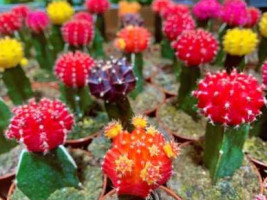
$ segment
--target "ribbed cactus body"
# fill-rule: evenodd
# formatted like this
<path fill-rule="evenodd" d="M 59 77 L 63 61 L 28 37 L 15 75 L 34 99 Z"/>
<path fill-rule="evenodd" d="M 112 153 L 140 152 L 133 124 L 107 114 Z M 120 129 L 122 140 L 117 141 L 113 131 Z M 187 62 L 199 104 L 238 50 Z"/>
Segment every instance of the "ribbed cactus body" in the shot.
<path fill-rule="evenodd" d="M 11 12 L 5 12 L 0 14 L 0 34 L 3 35 L 13 35 L 15 32 L 20 30 L 22 26 L 22 22 L 20 16 L 14 12 L 10 11 Z"/>

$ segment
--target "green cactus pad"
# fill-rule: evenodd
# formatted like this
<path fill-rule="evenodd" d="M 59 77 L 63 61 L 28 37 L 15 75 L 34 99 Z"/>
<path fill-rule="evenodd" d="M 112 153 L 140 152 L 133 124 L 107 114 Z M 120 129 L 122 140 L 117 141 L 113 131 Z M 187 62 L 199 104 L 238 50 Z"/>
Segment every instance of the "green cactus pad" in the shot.
<path fill-rule="evenodd" d="M 17 187 L 26 195 L 31 199 L 38 200 L 45 200 L 56 190 L 65 187 L 72 187 L 79 188 L 80 182 L 77 175 L 77 167 L 75 163 L 64 147 L 61 146 L 57 148 L 44 155 L 43 154 L 31 153 L 24 150 L 21 155 L 18 167 L 18 171 L 16 177 Z"/>

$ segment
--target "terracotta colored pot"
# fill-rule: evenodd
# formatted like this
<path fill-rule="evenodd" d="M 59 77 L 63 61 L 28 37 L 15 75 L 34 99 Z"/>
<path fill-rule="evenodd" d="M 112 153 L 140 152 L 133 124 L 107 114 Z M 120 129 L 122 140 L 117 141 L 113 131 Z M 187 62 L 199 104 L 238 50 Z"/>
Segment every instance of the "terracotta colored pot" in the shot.
<path fill-rule="evenodd" d="M 103 182 L 102 191 L 98 199 L 99 200 L 103 199 L 106 189 L 107 185 L 107 176 L 104 176 L 103 178 Z M 7 200 L 11 200 L 11 197 L 16 188 L 16 184 L 13 182 L 8 191 L 7 198 Z M 87 151 L 86 152 L 87 154 L 91 155 L 91 153 Z"/>
<path fill-rule="evenodd" d="M 156 114 L 156 118 L 158 123 L 163 129 L 164 130 L 175 138 L 179 141 L 183 142 L 190 141 L 198 141 L 202 139 L 202 137 L 196 138 L 189 137 L 185 136 L 179 134 L 179 132 L 175 132 L 175 133 L 169 128 L 165 125 L 163 123 L 160 117 L 159 118 L 159 113 L 160 105 L 157 109 Z M 173 98 L 166 99 L 166 100 L 162 105 L 162 106 L 166 104 L 168 99 L 168 101 L 171 101 L 177 97 L 173 97 Z"/>
<path fill-rule="evenodd" d="M 15 177 L 15 171 L 14 173 L 10 173 L 0 177 L 0 196 L 2 197 L 6 197 L 10 186 Z"/>
<path fill-rule="evenodd" d="M 255 165 L 264 170 L 267 170 L 267 163 L 265 163 L 254 158 L 248 154 L 247 153 L 247 157 L 248 157 L 250 161 L 252 161 Z"/>
<path fill-rule="evenodd" d="M 78 148 L 88 146 L 92 141 L 92 140 L 98 136 L 99 136 L 100 132 L 96 132 L 98 133 L 95 133 L 87 137 L 78 139 L 66 140 L 65 145 L 65 146 L 69 146 L 73 148 Z"/>
<path fill-rule="evenodd" d="M 180 200 L 182 199 L 178 196 L 171 190 L 163 186 L 160 186 L 159 189 L 165 192 L 167 195 L 172 197 L 176 200 Z M 116 194 L 116 190 L 114 189 L 112 190 L 108 193 L 102 198 L 99 200 L 104 200 L 108 197 L 112 196 L 112 195 Z"/>

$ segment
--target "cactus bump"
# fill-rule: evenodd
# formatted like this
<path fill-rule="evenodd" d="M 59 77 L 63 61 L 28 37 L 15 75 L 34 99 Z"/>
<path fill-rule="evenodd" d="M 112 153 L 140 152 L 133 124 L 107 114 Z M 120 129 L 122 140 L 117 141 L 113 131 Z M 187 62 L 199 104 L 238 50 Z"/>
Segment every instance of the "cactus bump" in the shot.
<path fill-rule="evenodd" d="M 127 62 L 125 58 L 117 59 L 111 58 L 105 61 L 101 60 L 96 63 L 94 67 L 91 68 L 89 72 L 88 83 L 89 88 L 92 95 L 105 101 L 105 107 L 108 114 L 110 120 L 120 120 L 124 128 L 131 129 L 130 120 L 133 116 L 133 112 L 131 106 L 127 97 L 127 94 L 131 92 L 135 87 L 136 82 L 136 78 L 134 74 L 132 65 Z"/>
<path fill-rule="evenodd" d="M 135 130 L 129 132 L 124 130 L 119 122 L 111 122 L 105 129 L 105 135 L 113 140 L 113 145 L 111 149 L 106 152 L 102 166 L 103 171 L 111 180 L 117 192 L 119 199 L 123 199 L 127 196 L 131 199 L 144 199 L 148 197 L 150 193 L 161 185 L 166 183 L 172 175 L 172 160 L 178 155 L 178 147 L 173 141 L 169 141 L 164 138 L 163 134 L 158 131 L 155 127 L 149 125 L 146 118 L 142 116 L 136 116 L 131 120 Z"/>
<path fill-rule="evenodd" d="M 4 35 L 2 36 L 9 35 L 13 35 L 20 30 L 23 24 L 22 25 L 22 21 L 18 14 L 14 13 L 16 12 L 9 11 L 11 12 L 4 12 L 0 14 L 0 35 Z"/>
<path fill-rule="evenodd" d="M 72 128 L 74 121 L 73 117 L 63 103 L 58 100 L 41 99 L 40 101 L 30 100 L 28 104 L 17 107 L 13 109 L 13 116 L 6 132 L 6 137 L 9 139 L 14 139 L 23 144 L 27 150 L 22 150 L 16 175 L 16 185 L 29 199 L 42 200 L 46 200 L 55 190 L 67 187 L 72 187 L 79 188 L 80 183 L 77 174 L 77 166 L 67 151 L 62 145 L 64 144 L 67 134 Z"/>
<path fill-rule="evenodd" d="M 225 71 L 218 72 L 214 74 L 209 73 L 199 82 L 197 91 L 192 92 L 197 99 L 197 106 L 201 114 L 209 120 L 206 129 L 206 141 L 204 149 L 204 164 L 209 170 L 213 181 L 215 182 L 220 178 L 233 175 L 240 167 L 242 163 L 244 155 L 243 150 L 243 146 L 248 136 L 250 127 L 250 123 L 254 122 L 261 113 L 261 109 L 264 104 L 265 100 L 263 96 L 263 86 L 258 83 L 257 79 L 251 75 L 247 75 L 244 73 L 238 73 L 235 69 L 229 74 Z"/>
<path fill-rule="evenodd" d="M 78 51 L 74 52 L 68 52 L 60 56 L 56 62 L 54 69 L 55 75 L 62 83 L 60 87 L 61 91 L 61 95 L 64 100 L 67 104 L 75 113 L 78 118 L 82 118 L 87 111 L 89 111 L 92 104 L 92 100 L 90 96 L 89 91 L 87 87 L 88 76 L 90 68 L 94 65 L 94 60 L 88 54 Z"/>

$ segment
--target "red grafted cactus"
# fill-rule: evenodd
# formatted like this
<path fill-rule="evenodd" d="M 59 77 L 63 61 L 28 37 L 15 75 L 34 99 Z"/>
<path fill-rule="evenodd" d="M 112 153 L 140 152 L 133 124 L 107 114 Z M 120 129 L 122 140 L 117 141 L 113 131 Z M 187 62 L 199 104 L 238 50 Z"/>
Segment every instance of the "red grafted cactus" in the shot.
<path fill-rule="evenodd" d="M 5 12 L 0 14 L 0 34 L 3 35 L 10 35 L 14 33 L 14 32 L 19 30 L 22 26 L 22 21 L 19 15 L 14 12 Z"/>
<path fill-rule="evenodd" d="M 72 128 L 74 121 L 73 117 L 68 110 L 64 104 L 58 100 L 53 101 L 45 98 L 37 102 L 31 99 L 27 105 L 23 105 L 13 109 L 13 113 L 14 115 L 6 132 L 6 137 L 10 139 L 15 139 L 23 143 L 30 152 L 42 152 L 46 153 L 62 144 L 64 144 L 67 134 Z"/>
<path fill-rule="evenodd" d="M 88 76 L 89 70 L 94 64 L 94 60 L 87 54 L 79 51 L 74 52 L 76 53 L 69 52 L 61 55 L 56 62 L 54 70 L 55 70 L 55 74 L 58 78 L 61 81 L 67 86 L 69 87 L 78 88 L 84 87 L 87 83 Z"/>
<path fill-rule="evenodd" d="M 101 98 L 107 101 L 115 101 L 124 97 L 135 88 L 135 84 L 136 80 L 133 70 L 132 65 L 128 63 L 125 58 L 119 59 L 115 59 L 111 58 L 110 60 L 104 61 L 98 61 L 94 67 L 90 68 L 88 82 L 91 94 L 97 97 L 97 98 Z"/>
<path fill-rule="evenodd" d="M 152 9 L 155 13 L 160 14 L 162 13 L 162 11 L 172 4 L 174 3 L 170 0 L 154 0 L 152 4 Z"/>
<path fill-rule="evenodd" d="M 244 74 L 245 73 L 239 73 L 234 69 L 229 75 L 226 71 L 218 72 L 213 75 L 208 73 L 204 79 L 199 82 L 197 91 L 192 92 L 198 101 L 197 105 L 203 115 L 209 119 L 211 123 L 218 123 L 223 124 L 229 126 L 237 126 L 255 121 L 257 116 L 261 114 L 260 108 L 264 105 L 265 100 L 263 96 L 263 86 L 259 85 L 258 81 L 253 76 Z"/>
<path fill-rule="evenodd" d="M 93 23 L 86 20 L 72 20 L 67 22 L 63 25 L 63 26 L 61 30 L 62 31 L 63 39 L 65 42 L 72 46 L 78 47 L 81 46 L 85 46 L 89 44 L 92 40 L 94 36 L 94 32 Z"/>
<path fill-rule="evenodd" d="M 248 19 L 246 24 L 245 27 L 251 28 L 257 25 L 260 19 L 261 15 L 261 14 L 260 10 L 255 7 L 249 7 L 247 10 Z"/>
<path fill-rule="evenodd" d="M 25 22 L 26 19 L 29 12 L 30 12 L 30 8 L 28 6 L 24 5 L 20 5 L 18 6 L 17 6 L 13 8 L 12 9 L 11 11 L 19 15 L 20 18 L 22 22 Z"/>
<path fill-rule="evenodd" d="M 110 5 L 109 1 L 107 0 L 87 0 L 86 3 L 86 7 L 89 11 L 90 12 L 96 14 L 102 14 L 107 10 L 109 9 Z"/>
<path fill-rule="evenodd" d="M 147 48 L 149 43 L 150 35 L 149 31 L 145 28 L 137 26 L 127 26 L 119 32 L 118 31 L 117 38 L 115 41 L 115 46 L 119 49 L 127 53 L 138 53 L 143 52 Z"/>
<path fill-rule="evenodd" d="M 81 11 L 79 12 L 77 12 L 73 17 L 73 19 L 78 20 L 85 20 L 91 23 L 93 23 L 94 19 L 93 21 L 93 16 L 87 12 Z"/>
<path fill-rule="evenodd" d="M 36 10 L 37 11 L 33 11 L 29 12 L 28 17 L 27 15 L 26 23 L 29 29 L 34 32 L 37 33 L 43 32 L 43 31 L 49 27 L 50 21 L 50 20 L 47 14 L 46 13 L 42 11 Z"/>
<path fill-rule="evenodd" d="M 262 75 L 263 83 L 266 87 L 267 85 L 267 61 L 265 61 L 265 62 L 262 66 Z"/>
<path fill-rule="evenodd" d="M 164 22 L 163 27 L 163 31 L 167 38 L 171 41 L 175 40 L 182 32 L 186 30 L 190 30 L 195 29 L 196 26 L 194 21 L 191 15 L 187 14 L 179 14 L 177 15 L 173 15 L 167 18 Z"/>
<path fill-rule="evenodd" d="M 111 149 L 106 154 L 102 166 L 103 171 L 111 180 L 119 195 L 124 194 L 146 198 L 150 192 L 168 181 L 172 174 L 172 159 L 176 157 L 178 153 L 177 145 L 171 141 L 166 141 L 163 135 L 156 129 L 152 126 L 148 125 L 146 118 L 138 116 L 133 118 L 132 123 L 134 126 L 134 130 L 130 133 L 124 130 L 118 122 L 111 122 L 105 129 L 106 136 L 113 139 L 113 144 Z"/>
<path fill-rule="evenodd" d="M 176 56 L 181 60 L 185 62 L 187 66 L 197 66 L 202 64 L 211 62 L 213 60 L 217 53 L 218 49 L 218 42 L 215 38 L 210 32 L 202 30 L 203 29 L 196 29 L 198 30 L 193 30 L 185 31 L 178 37 L 176 41 L 174 41 L 172 45 L 173 47 L 176 51 Z"/>
<path fill-rule="evenodd" d="M 162 19 L 166 19 L 171 16 L 176 15 L 188 14 L 189 16 L 190 12 L 188 6 L 183 4 L 174 4 L 173 3 L 169 4 L 166 8 L 162 9 L 161 14 L 161 16 L 164 18 Z"/>

